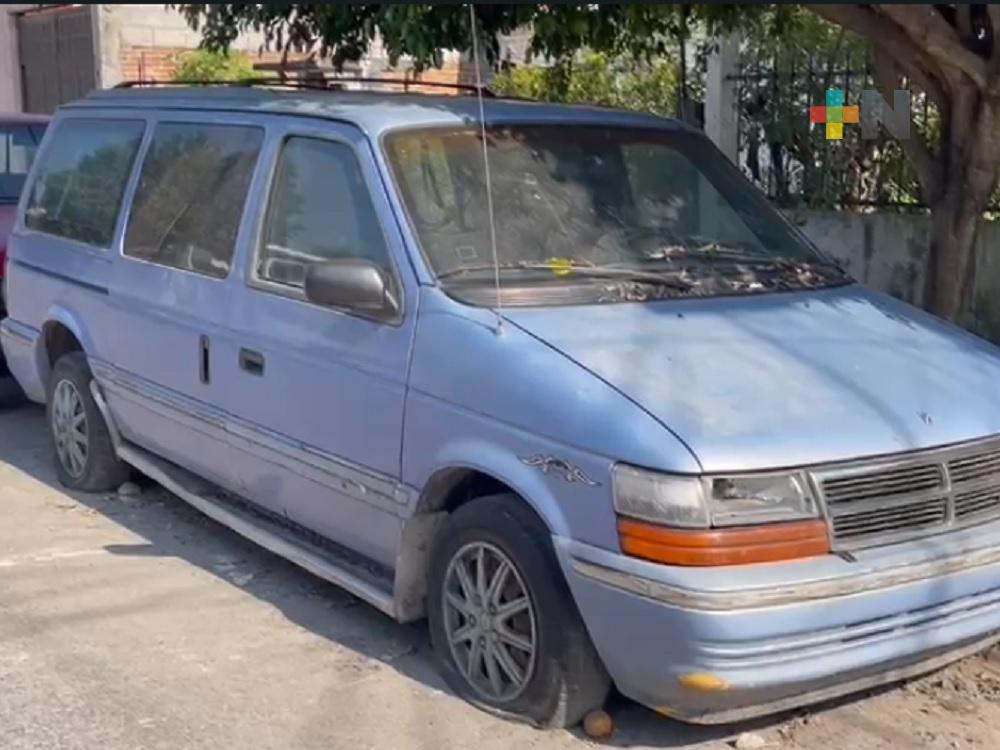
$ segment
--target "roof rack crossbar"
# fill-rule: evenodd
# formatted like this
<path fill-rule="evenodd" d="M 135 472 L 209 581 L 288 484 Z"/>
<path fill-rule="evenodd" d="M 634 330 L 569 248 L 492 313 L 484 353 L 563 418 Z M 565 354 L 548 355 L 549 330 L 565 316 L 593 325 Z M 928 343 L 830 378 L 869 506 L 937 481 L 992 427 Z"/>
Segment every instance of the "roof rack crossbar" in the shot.
<path fill-rule="evenodd" d="M 157 81 L 128 80 L 118 83 L 113 87 L 123 89 L 153 87 L 219 86 L 236 88 L 257 86 L 330 91 L 342 90 L 342 83 L 360 83 L 402 86 L 404 93 L 409 93 L 411 87 L 422 88 L 426 87 L 456 90 L 472 94 L 478 93 L 481 88 L 473 84 L 469 84 L 389 78 L 352 76 L 316 76 L 313 71 L 308 71 L 309 75 L 303 78 L 257 77 L 234 81 L 214 80 L 191 80 Z M 496 93 L 484 85 L 481 89 L 484 97 L 496 98 Z"/>

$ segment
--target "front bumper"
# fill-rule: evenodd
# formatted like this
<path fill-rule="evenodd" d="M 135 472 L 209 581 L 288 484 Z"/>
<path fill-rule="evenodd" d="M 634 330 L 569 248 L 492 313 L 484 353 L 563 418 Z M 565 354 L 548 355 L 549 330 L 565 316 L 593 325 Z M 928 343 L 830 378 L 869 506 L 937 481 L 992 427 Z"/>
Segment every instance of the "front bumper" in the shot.
<path fill-rule="evenodd" d="M 723 723 L 784 710 L 899 680 L 932 670 L 1000 641 L 1000 523 L 992 523 L 913 543 L 868 552 L 852 562 L 833 556 L 792 562 L 710 569 L 681 569 L 644 562 L 561 538 L 555 540 L 557 552 L 585 623 L 611 676 L 622 693 L 667 715 L 699 723 Z"/>

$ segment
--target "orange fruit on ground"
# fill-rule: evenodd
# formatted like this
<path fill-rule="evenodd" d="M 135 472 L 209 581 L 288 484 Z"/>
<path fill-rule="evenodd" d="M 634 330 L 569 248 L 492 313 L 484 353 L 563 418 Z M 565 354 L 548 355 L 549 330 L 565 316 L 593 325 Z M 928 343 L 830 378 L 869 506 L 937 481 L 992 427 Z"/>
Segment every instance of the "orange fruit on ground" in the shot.
<path fill-rule="evenodd" d="M 584 717 L 583 724 L 583 728 L 585 733 L 589 738 L 597 740 L 604 740 L 610 738 L 614 730 L 613 720 L 606 711 L 598 709 L 591 711 Z"/>

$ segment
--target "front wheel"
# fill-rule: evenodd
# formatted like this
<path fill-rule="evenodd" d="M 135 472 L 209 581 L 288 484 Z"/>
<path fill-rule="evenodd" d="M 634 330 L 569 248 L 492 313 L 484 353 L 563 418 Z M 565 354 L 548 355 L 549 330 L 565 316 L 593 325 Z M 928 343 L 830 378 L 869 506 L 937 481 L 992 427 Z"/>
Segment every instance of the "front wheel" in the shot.
<path fill-rule="evenodd" d="M 90 391 L 91 373 L 84 354 L 80 352 L 72 352 L 59 358 L 53 368 L 49 381 L 47 399 L 47 413 L 49 429 L 54 449 L 56 470 L 60 482 L 71 489 L 94 492 L 108 491 L 117 488 L 128 478 L 128 468 L 116 455 L 108 428 Z"/>
<path fill-rule="evenodd" d="M 558 727 L 575 725 L 588 711 L 603 706 L 611 682 L 594 649 L 555 558 L 547 530 L 516 495 L 498 495 L 475 500 L 454 512 L 440 532 L 431 561 L 428 585 L 428 608 L 431 636 L 440 669 L 452 689 L 478 707 L 499 715 L 524 720 L 539 726 Z"/>

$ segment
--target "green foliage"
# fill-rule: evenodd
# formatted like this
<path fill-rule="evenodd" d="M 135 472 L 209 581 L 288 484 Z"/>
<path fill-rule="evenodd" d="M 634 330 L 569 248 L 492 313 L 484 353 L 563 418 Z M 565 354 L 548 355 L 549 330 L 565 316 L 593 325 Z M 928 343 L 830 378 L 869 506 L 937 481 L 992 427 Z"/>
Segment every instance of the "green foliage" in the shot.
<path fill-rule="evenodd" d="M 846 90 L 848 103 L 857 105 L 862 90 L 878 88 L 868 70 L 869 45 L 865 40 L 799 7 L 785 7 L 780 17 L 774 17 L 773 33 L 746 37 L 737 89 L 743 164 L 749 176 L 781 205 L 831 208 L 859 204 L 919 204 L 921 197 L 916 177 L 898 142 L 882 131 L 877 139 L 863 140 L 857 126 L 845 127 L 843 141 L 826 141 L 824 125 L 810 125 L 807 115 L 810 105 L 823 103 L 827 88 Z M 913 108 L 917 129 L 925 134 L 936 125 L 936 110 L 923 108 L 921 96 L 915 94 Z"/>
<path fill-rule="evenodd" d="M 203 49 L 182 54 L 173 77 L 174 81 L 206 82 L 215 81 L 238 81 L 254 78 L 257 74 L 250 59 L 244 54 L 231 52 Z"/>
<path fill-rule="evenodd" d="M 262 32 L 270 44 L 279 48 L 317 48 L 337 66 L 360 59 L 378 36 L 392 64 L 409 55 L 416 70 L 440 64 L 442 49 L 470 50 L 473 42 L 467 4 L 330 4 L 175 4 L 194 29 L 200 29 L 205 47 L 215 50 L 225 49 L 244 31 Z M 739 23 L 752 29 L 775 14 L 764 6 L 742 5 L 618 4 L 475 4 L 475 16 L 482 47 L 488 58 L 496 63 L 499 53 L 498 36 L 529 25 L 532 29 L 531 53 L 554 60 L 566 59 L 585 48 L 614 57 L 627 56 L 648 61 L 666 54 L 671 41 L 685 36 L 695 24 L 702 24 L 710 33 Z"/>
<path fill-rule="evenodd" d="M 551 66 L 524 66 L 505 69 L 494 78 L 492 88 L 500 94 L 550 102 L 585 103 L 627 108 L 662 115 L 673 115 L 676 110 L 679 83 L 676 65 L 673 61 L 644 64 L 645 63 L 611 61 L 606 54 L 591 52 L 576 60 L 563 60 Z"/>

